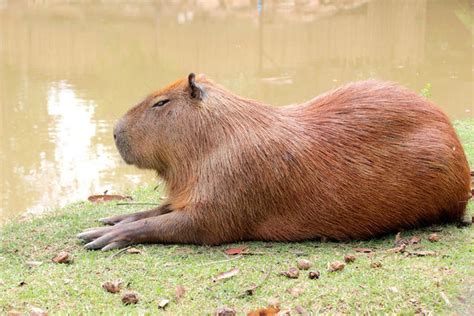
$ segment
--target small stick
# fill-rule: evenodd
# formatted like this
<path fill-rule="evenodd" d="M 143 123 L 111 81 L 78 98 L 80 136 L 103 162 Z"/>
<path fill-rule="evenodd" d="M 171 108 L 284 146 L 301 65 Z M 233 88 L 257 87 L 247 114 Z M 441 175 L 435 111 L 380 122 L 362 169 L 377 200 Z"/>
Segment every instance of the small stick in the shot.
<path fill-rule="evenodd" d="M 109 257 L 110 260 L 114 258 L 122 253 L 126 251 L 130 248 L 131 248 L 131 246 L 127 246 L 129 247 L 126 247 L 122 249 L 121 249 L 117 252 L 113 254 Z"/>

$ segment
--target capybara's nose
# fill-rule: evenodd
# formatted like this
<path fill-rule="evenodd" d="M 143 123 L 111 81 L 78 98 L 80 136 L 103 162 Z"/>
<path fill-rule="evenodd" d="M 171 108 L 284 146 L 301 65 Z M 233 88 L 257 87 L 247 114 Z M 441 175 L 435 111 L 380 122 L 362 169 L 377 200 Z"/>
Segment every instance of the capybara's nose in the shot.
<path fill-rule="evenodd" d="M 116 124 L 114 128 L 113 134 L 114 138 L 114 140 L 117 140 L 117 136 L 124 131 L 124 127 L 125 123 L 124 124 L 124 120 L 122 117 Z"/>

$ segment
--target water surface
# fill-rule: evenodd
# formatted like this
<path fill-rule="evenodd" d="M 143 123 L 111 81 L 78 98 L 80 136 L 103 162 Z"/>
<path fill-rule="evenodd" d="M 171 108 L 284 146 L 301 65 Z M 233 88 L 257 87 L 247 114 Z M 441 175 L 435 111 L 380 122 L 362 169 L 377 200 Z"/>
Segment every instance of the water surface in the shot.
<path fill-rule="evenodd" d="M 473 8 L 470 1 L 413 0 L 399 1 L 339 0 L 261 1 L 240 0 L 150 1 L 79 1 L 16 1 L 0 0 L 0 120 L 1 124 L 0 163 L 0 222 L 26 212 L 39 212 L 74 201 L 86 199 L 88 195 L 105 191 L 122 193 L 141 184 L 156 182 L 153 172 L 141 171 L 123 164 L 113 144 L 112 128 L 115 121 L 130 107 L 151 91 L 192 72 L 202 73 L 241 95 L 276 105 L 300 102 L 346 82 L 370 78 L 396 81 L 416 91 L 431 83 L 431 98 L 454 119 L 473 117 Z"/>

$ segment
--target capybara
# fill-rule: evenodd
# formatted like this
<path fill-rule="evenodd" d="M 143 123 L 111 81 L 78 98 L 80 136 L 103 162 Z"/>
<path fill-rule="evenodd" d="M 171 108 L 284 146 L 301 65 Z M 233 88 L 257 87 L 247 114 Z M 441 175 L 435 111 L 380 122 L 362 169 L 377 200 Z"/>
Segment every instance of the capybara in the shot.
<path fill-rule="evenodd" d="M 371 238 L 387 233 L 426 225 L 461 221 L 470 195 L 470 171 L 462 146 L 447 116 L 432 103 L 417 94 L 397 85 L 373 80 L 351 83 L 301 104 L 275 107 L 238 96 L 202 76 L 190 74 L 188 78 L 180 80 L 152 94 L 125 114 L 115 126 L 114 136 L 117 147 L 125 162 L 156 171 L 166 184 L 167 200 L 159 207 L 149 211 L 101 219 L 103 223 L 112 225 L 83 232 L 77 236 L 86 241 L 85 248 L 106 250 L 138 243 L 187 243 L 213 245 L 244 240 L 297 241 L 312 239 L 350 240 Z"/>

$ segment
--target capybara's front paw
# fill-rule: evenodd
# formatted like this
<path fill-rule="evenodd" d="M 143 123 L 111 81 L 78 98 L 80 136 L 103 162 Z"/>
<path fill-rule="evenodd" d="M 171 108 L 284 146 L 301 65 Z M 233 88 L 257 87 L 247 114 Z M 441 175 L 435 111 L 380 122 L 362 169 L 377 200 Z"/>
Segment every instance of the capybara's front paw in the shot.
<path fill-rule="evenodd" d="M 133 230 L 127 225 L 118 225 L 118 226 L 95 228 L 89 229 L 77 235 L 77 239 L 78 238 L 88 243 L 84 246 L 86 249 L 95 250 L 100 249 L 104 251 L 113 249 L 122 248 L 130 245 L 134 243 L 133 236 Z"/>

